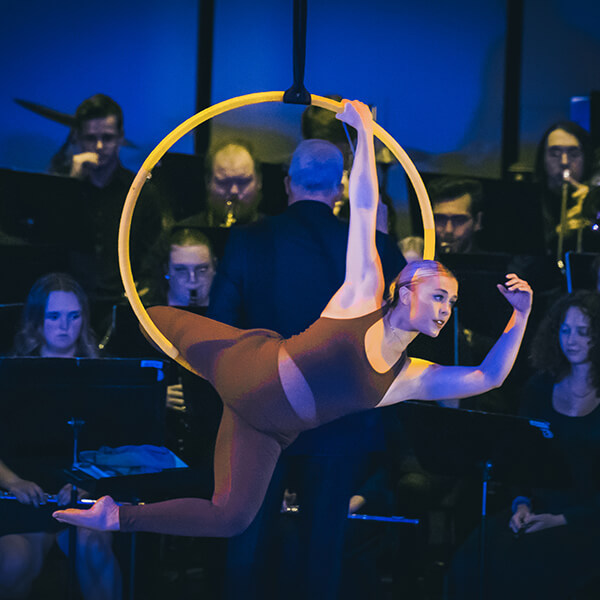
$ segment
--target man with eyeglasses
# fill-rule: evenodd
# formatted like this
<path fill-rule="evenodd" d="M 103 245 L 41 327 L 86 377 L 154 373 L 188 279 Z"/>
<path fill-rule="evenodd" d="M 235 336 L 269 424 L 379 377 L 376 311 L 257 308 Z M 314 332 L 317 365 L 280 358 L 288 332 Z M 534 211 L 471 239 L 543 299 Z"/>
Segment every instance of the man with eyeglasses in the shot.
<path fill-rule="evenodd" d="M 449 177 L 443 177 L 432 182 L 429 186 L 429 192 L 433 209 L 436 231 L 436 250 L 438 255 L 453 253 L 472 253 L 478 251 L 474 234 L 481 229 L 482 221 L 482 186 L 478 180 Z"/>
<path fill-rule="evenodd" d="M 547 249 L 551 252 L 556 251 L 556 241 L 560 220 L 561 198 L 564 186 L 568 192 L 567 208 L 567 237 L 565 250 L 575 249 L 573 231 L 583 230 L 583 246 L 592 250 L 590 243 L 594 241 L 590 235 L 590 227 L 597 217 L 598 199 L 596 190 L 588 185 L 593 165 L 590 134 L 577 124 L 570 121 L 561 121 L 550 126 L 543 135 L 537 149 L 535 168 L 535 178 L 541 187 L 541 201 Z"/>

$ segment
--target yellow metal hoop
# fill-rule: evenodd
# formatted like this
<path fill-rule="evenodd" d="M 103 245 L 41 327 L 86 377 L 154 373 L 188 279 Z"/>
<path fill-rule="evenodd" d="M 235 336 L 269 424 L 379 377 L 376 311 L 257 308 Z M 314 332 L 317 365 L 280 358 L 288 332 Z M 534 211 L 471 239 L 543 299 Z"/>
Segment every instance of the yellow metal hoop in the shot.
<path fill-rule="evenodd" d="M 130 231 L 134 209 L 142 187 L 149 178 L 153 168 L 168 150 L 181 138 L 202 123 L 233 109 L 256 104 L 271 102 L 283 102 L 283 91 L 250 94 L 230 99 L 209 107 L 185 121 L 165 137 L 150 154 L 136 175 L 125 201 L 120 222 L 118 244 L 119 267 L 127 298 L 138 320 L 147 334 L 159 347 L 163 352 L 189 370 L 194 371 L 180 355 L 175 347 L 160 331 L 151 320 L 138 295 L 132 273 L 129 252 Z M 424 230 L 424 259 L 433 259 L 435 251 L 435 229 L 432 211 L 428 196 L 422 180 L 416 168 L 406 153 L 390 134 L 374 123 L 374 135 L 386 145 L 405 170 L 416 192 L 420 207 Z M 311 104 L 337 113 L 343 109 L 342 103 L 321 96 L 311 95 Z"/>

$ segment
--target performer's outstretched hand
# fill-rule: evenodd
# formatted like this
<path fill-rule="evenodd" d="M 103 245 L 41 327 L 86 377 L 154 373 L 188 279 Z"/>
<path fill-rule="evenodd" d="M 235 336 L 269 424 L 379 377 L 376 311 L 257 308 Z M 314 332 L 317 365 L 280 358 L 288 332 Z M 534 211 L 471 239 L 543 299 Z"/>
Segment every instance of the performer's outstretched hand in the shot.
<path fill-rule="evenodd" d="M 372 122 L 372 115 L 369 107 L 365 104 L 357 100 L 352 101 L 344 99 L 342 101 L 344 108 L 342 112 L 336 114 L 337 119 L 357 129 L 366 124 Z"/>
<path fill-rule="evenodd" d="M 54 511 L 53 517 L 60 522 L 72 525 L 79 526 L 95 530 L 106 531 L 119 531 L 119 507 L 110 496 L 102 496 L 89 510 L 70 509 Z"/>
<path fill-rule="evenodd" d="M 506 274 L 506 283 L 497 285 L 498 289 L 502 294 L 514 308 L 518 312 L 528 315 L 531 309 L 533 293 L 531 288 L 527 282 L 521 279 L 514 273 Z"/>

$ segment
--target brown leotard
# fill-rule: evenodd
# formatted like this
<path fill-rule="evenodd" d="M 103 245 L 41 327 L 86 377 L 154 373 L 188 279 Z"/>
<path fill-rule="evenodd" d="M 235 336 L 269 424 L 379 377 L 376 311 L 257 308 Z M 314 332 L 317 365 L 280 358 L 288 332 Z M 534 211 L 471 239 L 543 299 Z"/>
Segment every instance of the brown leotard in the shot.
<path fill-rule="evenodd" d="M 189 498 L 142 506 L 120 508 L 120 523 L 122 531 L 150 531 L 180 535 L 207 536 L 229 536 L 241 532 L 253 519 L 261 504 L 281 449 L 291 443 L 300 432 L 351 413 L 376 407 L 405 363 L 405 352 L 388 372 L 380 374 L 373 369 L 366 356 L 364 340 L 367 330 L 385 314 L 385 307 L 353 319 L 320 318 L 305 331 L 286 340 L 271 330 L 241 330 L 188 312 L 166 307 L 158 307 L 150 311 L 152 319 L 198 373 L 212 383 L 223 399 L 224 411 L 215 450 L 215 491 L 212 501 Z M 287 399 L 279 377 L 278 356 L 282 344 L 303 375 L 314 397 L 316 413 L 315 422 L 308 423 L 300 418 Z"/>

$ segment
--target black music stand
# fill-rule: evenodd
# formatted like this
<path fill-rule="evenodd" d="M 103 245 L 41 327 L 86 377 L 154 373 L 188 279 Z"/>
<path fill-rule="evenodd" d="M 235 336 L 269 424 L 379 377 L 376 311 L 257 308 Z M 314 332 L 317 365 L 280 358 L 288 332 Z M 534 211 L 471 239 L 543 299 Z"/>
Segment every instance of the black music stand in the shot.
<path fill-rule="evenodd" d="M 1 456 L 22 475 L 39 482 L 46 488 L 60 486 L 67 479 L 81 487 L 82 481 L 74 481 L 68 468 L 73 462 L 73 431 L 68 422 L 74 419 L 82 419 L 85 423 L 78 435 L 78 445 L 80 449 L 96 450 L 102 446 L 118 446 L 132 444 L 163 444 L 166 388 L 165 361 L 141 359 L 62 359 L 40 358 L 0 358 L 0 369 L 0 436 Z M 36 520 L 37 531 L 46 529 Z M 133 597 L 132 578 L 130 582 L 130 597 Z M 43 509 L 47 517 L 51 509 Z M 71 582 L 68 593 L 74 589 Z"/>
<path fill-rule="evenodd" d="M 592 267 L 593 263 L 600 255 L 595 253 L 578 253 L 569 251 L 565 255 L 566 272 L 567 282 L 567 291 L 570 293 L 576 290 L 583 289 L 592 290 L 596 289 L 597 281 L 597 273 L 593 272 Z"/>
<path fill-rule="evenodd" d="M 206 469 L 194 469 L 187 467 L 166 469 L 156 473 L 117 476 L 94 479 L 89 477 L 77 469 L 65 469 L 64 473 L 66 477 L 74 486 L 83 488 L 90 493 L 93 498 L 97 499 L 105 495 L 110 495 L 117 503 L 138 504 L 143 502 L 155 502 L 184 497 L 200 497 L 211 498 L 214 482 L 212 470 Z M 136 570 L 137 536 L 135 532 L 127 533 L 129 540 L 129 567 L 128 596 L 129 600 L 134 600 L 136 596 Z M 74 577 L 74 564 L 70 569 L 70 576 Z M 70 589 L 74 589 L 74 579 L 70 584 Z M 89 508 L 92 506 L 88 505 L 76 508 Z M 70 528 L 74 533 L 75 527 Z"/>
<path fill-rule="evenodd" d="M 85 230 L 81 226 L 86 216 L 86 207 L 81 197 L 86 184 L 75 178 L 39 173 L 25 172 L 2 168 L 0 172 L 0 190 L 2 194 L 2 202 L 0 206 L 0 214 L 3 230 L 32 244 L 61 244 L 68 247 L 75 243 L 87 245 L 91 241 L 84 238 Z"/>
<path fill-rule="evenodd" d="M 546 487 L 562 487 L 569 484 L 566 480 L 556 481 L 555 470 L 559 455 L 552 443 L 554 436 L 547 422 L 499 414 L 440 407 L 435 404 L 409 401 L 400 405 L 399 416 L 404 422 L 416 456 L 423 468 L 433 473 L 478 479 L 482 484 L 480 523 L 480 551 L 479 564 L 480 599 L 485 598 L 485 555 L 488 483 L 492 480 L 514 483 L 534 484 Z"/>

